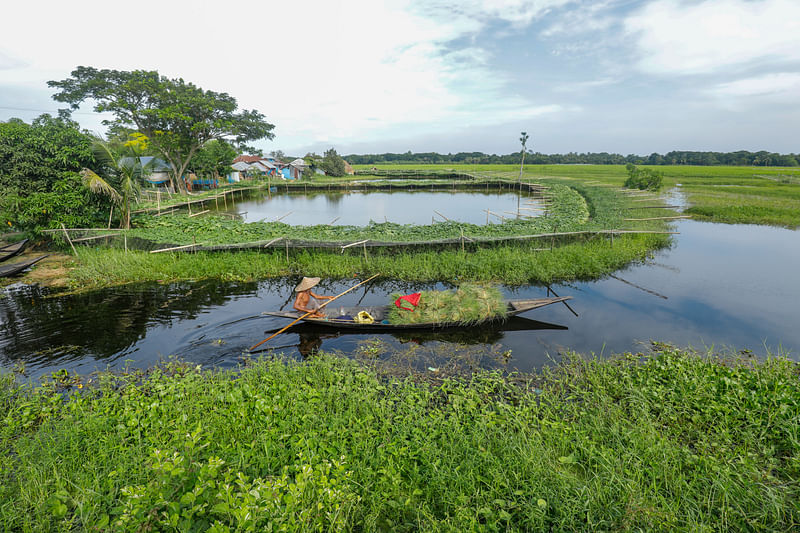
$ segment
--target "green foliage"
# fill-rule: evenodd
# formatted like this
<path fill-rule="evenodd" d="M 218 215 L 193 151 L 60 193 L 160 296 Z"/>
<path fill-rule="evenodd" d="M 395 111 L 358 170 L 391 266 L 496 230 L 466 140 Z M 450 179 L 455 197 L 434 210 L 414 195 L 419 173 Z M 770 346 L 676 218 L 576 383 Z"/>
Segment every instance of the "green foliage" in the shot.
<path fill-rule="evenodd" d="M 0 225 L 6 228 L 26 232 L 32 235 L 38 235 L 41 230 L 60 228 L 62 223 L 67 227 L 90 227 L 102 222 L 102 211 L 105 207 L 90 197 L 89 191 L 84 185 L 79 175 L 75 173 L 67 173 L 51 185 L 51 190 L 44 192 L 32 192 L 24 195 L 10 189 L 0 195 Z"/>
<path fill-rule="evenodd" d="M 639 168 L 629 162 L 626 167 L 629 176 L 624 185 L 628 188 L 636 188 L 642 190 L 660 190 L 663 180 L 663 173 L 649 168 Z"/>
<path fill-rule="evenodd" d="M 662 155 L 655 152 L 649 155 L 625 155 L 613 153 L 583 153 L 549 154 L 537 153 L 531 154 L 531 163 L 542 165 L 623 165 L 630 163 L 637 165 L 700 165 L 707 166 L 730 165 L 766 167 L 770 166 L 797 167 L 800 161 L 800 154 L 781 154 L 764 151 L 754 152 L 744 151 L 726 152 L 672 151 Z M 504 164 L 519 165 L 521 157 L 526 152 L 523 145 L 523 151 L 504 155 L 488 154 L 480 152 L 461 152 L 454 154 L 441 154 L 433 152 L 421 153 L 386 153 L 380 154 L 348 155 L 347 159 L 353 164 L 366 165 L 387 165 L 408 164 L 417 166 L 433 164 L 460 165 L 468 164 L 497 165 Z"/>
<path fill-rule="evenodd" d="M 77 123 L 43 114 L 30 125 L 15 119 L 0 124 L 0 223 L 4 228 L 30 232 L 35 234 L 42 229 L 59 227 L 62 222 L 67 225 L 92 225 L 99 205 L 89 199 L 88 191 L 81 183 L 77 173 L 81 168 L 95 166 L 91 148 L 91 136 L 79 130 Z"/>
<path fill-rule="evenodd" d="M 122 213 L 121 220 L 123 228 L 130 229 L 131 203 L 137 199 L 145 176 L 150 172 L 149 165 L 143 164 L 141 158 L 143 150 L 141 139 L 133 139 L 120 146 L 114 146 L 97 139 L 92 147 L 95 158 L 102 167 L 101 173 L 107 177 L 102 177 L 90 169 L 83 169 L 81 173 L 84 183 L 92 192 L 108 198 L 121 208 Z"/>
<path fill-rule="evenodd" d="M 173 165 L 177 176 L 182 176 L 197 151 L 212 139 L 225 140 L 244 150 L 248 141 L 274 137 L 272 124 L 267 123 L 263 115 L 255 110 L 244 110 L 238 113 L 236 99 L 227 94 L 204 90 L 181 79 L 171 79 L 159 75 L 157 71 L 121 71 L 78 66 L 66 80 L 48 82 L 49 86 L 60 90 L 53 98 L 57 101 L 70 104 L 70 109 L 75 110 L 88 98 L 95 102 L 95 112 L 111 112 L 115 117 L 113 124 L 124 127 L 135 126 L 139 132 L 147 136 L 151 146 Z M 183 182 L 179 178 L 177 185 L 183 189 Z"/>
<path fill-rule="evenodd" d="M 530 245 L 509 245 L 480 248 L 464 253 L 454 250 L 425 250 L 413 252 L 371 252 L 367 261 L 358 251 L 342 254 L 313 250 L 290 251 L 288 261 L 282 249 L 272 252 L 244 251 L 235 253 L 213 252 L 151 254 L 147 252 L 87 248 L 81 251 L 79 264 L 69 275 L 76 288 L 93 288 L 145 281 L 158 282 L 209 279 L 252 281 L 270 277 L 306 275 L 342 279 L 380 274 L 386 278 L 425 282 L 457 280 L 515 285 L 593 279 L 650 256 L 652 250 L 670 245 L 667 235 L 627 235 L 615 239 L 613 245 L 607 240 L 596 239 L 582 243 L 562 244 L 551 251 L 533 252 Z"/>
<path fill-rule="evenodd" d="M 218 178 L 227 174 L 231 171 L 230 166 L 237 155 L 237 150 L 228 143 L 222 140 L 213 139 L 202 146 L 192 160 L 191 166 L 196 174 L 201 177 L 214 177 Z"/>
<path fill-rule="evenodd" d="M 433 386 L 376 375 L 352 362 L 323 354 L 305 363 L 261 361 L 231 372 L 208 371 L 172 362 L 145 373 L 95 374 L 80 393 L 48 382 L 32 390 L 0 376 L 0 528 L 10 531 L 198 531 L 352 530 L 371 531 L 791 531 L 799 521 L 800 461 L 797 422 L 800 411 L 800 387 L 797 364 L 782 359 L 725 361 L 714 355 L 700 356 L 659 344 L 651 357 L 638 354 L 603 360 L 568 355 L 559 366 L 509 381 L 498 373 L 478 372 L 467 380 L 447 379 Z"/>
<path fill-rule="evenodd" d="M 39 192 L 52 192 L 55 183 L 70 175 L 79 172 L 83 167 L 93 167 L 92 138 L 87 134 L 80 131 L 77 123 L 45 114 L 40 116 L 29 125 L 19 120 L 11 120 L 0 124 L 0 191 L 15 191 L 23 195 Z"/>
<path fill-rule="evenodd" d="M 299 451 L 296 463 L 284 466 L 280 476 L 251 479 L 241 472 L 235 472 L 219 457 L 213 456 L 200 460 L 193 457 L 209 444 L 203 442 L 200 428 L 186 436 L 182 453 L 153 450 L 148 466 L 152 473 L 150 483 L 120 488 L 119 506 L 112 511 L 114 528 L 119 531 L 163 530 L 224 532 L 237 531 L 343 531 L 349 509 L 357 500 L 349 484 L 352 472 L 346 470 L 343 458 L 337 461 L 306 457 Z M 57 509 L 62 518 L 67 508 L 63 506 Z"/>
<path fill-rule="evenodd" d="M 324 152 L 324 157 L 321 166 L 322 170 L 329 176 L 340 177 L 345 175 L 345 168 L 344 159 L 340 156 L 338 154 L 334 148 L 332 148 Z"/>
<path fill-rule="evenodd" d="M 506 310 L 506 305 L 503 295 L 498 289 L 484 286 L 465 284 L 452 291 L 423 291 L 416 307 L 407 302 L 402 302 L 405 309 L 401 309 L 394 305 L 395 300 L 400 297 L 400 293 L 392 294 L 390 303 L 389 322 L 393 324 L 458 323 L 466 325 L 504 317 Z"/>

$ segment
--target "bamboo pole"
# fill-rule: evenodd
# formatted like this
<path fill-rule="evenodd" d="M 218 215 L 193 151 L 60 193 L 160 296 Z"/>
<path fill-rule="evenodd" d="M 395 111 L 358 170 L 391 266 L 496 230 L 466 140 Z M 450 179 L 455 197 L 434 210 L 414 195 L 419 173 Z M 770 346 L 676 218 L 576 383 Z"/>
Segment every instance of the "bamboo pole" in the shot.
<path fill-rule="evenodd" d="M 266 248 L 279 241 L 283 239 L 285 237 L 279 237 L 270 241 L 262 247 Z"/>
<path fill-rule="evenodd" d="M 562 301 L 567 308 L 577 317 L 579 316 L 577 312 L 574 311 L 566 302 L 567 301 Z M 547 285 L 548 293 L 548 297 L 550 292 L 552 292 L 557 298 L 561 297 L 557 294 L 555 292 L 549 285 Z"/>
<path fill-rule="evenodd" d="M 624 221 L 642 221 L 663 220 L 686 219 L 693 218 L 689 215 L 681 215 L 679 216 L 662 217 L 642 218 L 631 218 L 621 219 Z"/>
<path fill-rule="evenodd" d="M 66 238 L 70 245 L 76 257 L 78 256 L 77 252 L 75 248 L 63 223 L 61 223 L 62 229 Z"/>
<path fill-rule="evenodd" d="M 210 210 L 206 210 L 192 214 L 189 215 L 190 218 L 193 217 L 197 216 L 210 212 Z"/>
<path fill-rule="evenodd" d="M 178 250 L 183 249 L 190 248 L 198 246 L 196 243 L 192 244 L 174 247 L 162 249 L 155 250 L 151 250 L 150 253 L 158 253 L 162 252 Z M 204 244 L 202 243 L 199 245 L 201 246 Z"/>
<path fill-rule="evenodd" d="M 112 204 L 110 211 L 108 223 L 108 228 L 106 229 L 110 229 L 111 221 L 112 219 L 114 206 Z"/>
<path fill-rule="evenodd" d="M 676 209 L 680 208 L 680 206 L 672 205 L 664 205 L 662 206 L 641 206 L 625 208 L 629 210 L 640 209 Z"/>
<path fill-rule="evenodd" d="M 117 234 L 107 234 L 103 235 L 87 237 L 83 237 L 78 239 L 75 239 L 71 242 L 80 242 L 98 239 L 117 236 L 115 235 Z"/>
<path fill-rule="evenodd" d="M 433 211 L 446 221 L 450 221 L 450 219 L 449 219 L 436 210 Z"/>
<path fill-rule="evenodd" d="M 668 297 L 657 292 L 638 285 L 636 284 L 616 276 L 612 274 L 609 274 L 610 277 L 638 289 L 663 299 L 668 299 Z"/>
<path fill-rule="evenodd" d="M 288 325 L 264 340 L 248 348 L 249 352 L 266 342 L 288 329 L 296 323 L 323 308 L 330 303 L 349 292 L 379 276 L 381 274 L 376 274 L 363 281 L 321 304 L 317 310 L 308 312 L 293 321 Z"/>
<path fill-rule="evenodd" d="M 354 246 L 360 245 L 364 244 L 368 242 L 368 238 L 367 240 L 364 240 L 341 246 L 341 251 L 343 254 L 344 249 Z"/>
<path fill-rule="evenodd" d="M 96 228 L 65 228 L 66 231 L 105 231 L 122 232 L 127 230 L 120 229 Z M 45 229 L 41 232 L 52 233 L 59 232 L 65 230 L 61 229 Z"/>

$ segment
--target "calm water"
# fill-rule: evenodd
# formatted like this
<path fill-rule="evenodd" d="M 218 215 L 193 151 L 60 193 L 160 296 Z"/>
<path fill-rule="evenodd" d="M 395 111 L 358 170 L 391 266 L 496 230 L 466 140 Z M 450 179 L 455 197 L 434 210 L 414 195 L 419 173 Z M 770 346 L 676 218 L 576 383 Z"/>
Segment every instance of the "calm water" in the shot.
<path fill-rule="evenodd" d="M 459 343 L 513 351 L 509 367 L 527 370 L 546 364 L 568 350 L 607 354 L 638 350 L 649 338 L 682 346 L 748 349 L 760 355 L 782 351 L 800 361 L 800 283 L 797 278 L 800 261 L 800 232 L 759 226 L 725 225 L 683 221 L 675 225 L 680 232 L 673 248 L 658 253 L 647 265 L 634 266 L 602 281 L 553 286 L 557 294 L 574 296 L 570 304 L 581 315 L 576 318 L 563 304 L 529 312 L 501 328 L 473 328 L 440 334 L 383 335 L 388 342 L 401 346 L 411 342 L 424 348 Z M 24 363 L 32 377 L 60 368 L 89 372 L 98 368 L 145 367 L 173 355 L 204 365 L 235 366 L 245 349 L 289 322 L 283 319 L 261 316 L 262 311 L 291 306 L 292 289 L 297 279 L 234 284 L 214 282 L 116 288 L 78 296 L 49 297 L 44 289 L 25 287 L 7 289 L 0 299 L 0 367 Z M 367 336 L 305 329 L 278 336 L 268 344 L 299 358 L 316 348 L 350 351 Z M 342 305 L 387 303 L 390 293 L 431 287 L 390 283 L 361 288 L 336 301 Z M 545 297 L 546 288 L 532 286 L 505 291 L 511 298 Z M 319 292 L 336 295 L 354 282 L 322 282 Z"/>
<path fill-rule="evenodd" d="M 299 225 L 333 224 L 362 226 L 371 222 L 391 222 L 403 224 L 430 224 L 432 220 L 443 221 L 442 215 L 451 220 L 481 225 L 487 223 L 487 209 L 497 215 L 508 217 L 515 217 L 518 201 L 516 192 L 504 191 L 449 191 L 445 194 L 428 190 L 410 191 L 405 190 L 393 192 L 378 191 L 322 192 L 303 194 L 276 194 L 239 201 L 228 208 L 228 212 L 240 214 L 245 222 L 280 220 L 288 224 Z M 539 203 L 523 193 L 520 212 L 530 214 L 538 213 Z M 491 215 L 488 219 L 494 223 L 501 222 L 500 217 Z"/>

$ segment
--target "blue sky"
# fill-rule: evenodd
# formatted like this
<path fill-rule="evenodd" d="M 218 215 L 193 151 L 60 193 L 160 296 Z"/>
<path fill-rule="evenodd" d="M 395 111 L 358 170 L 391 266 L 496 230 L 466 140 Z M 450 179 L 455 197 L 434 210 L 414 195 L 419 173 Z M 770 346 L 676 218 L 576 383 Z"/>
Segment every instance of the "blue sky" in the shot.
<path fill-rule="evenodd" d="M 99 0 L 53 1 L 30 0 L 6 6 L 0 28 L 0 121 L 14 116 L 29 120 L 44 111 L 56 112 L 46 80 L 65 78 L 76 65 L 126 70 L 145 68 L 235 96 L 242 107 L 259 109 L 276 127 L 275 141 L 259 143 L 261 148 L 298 154 L 335 147 L 341 153 L 426 151 L 507 153 L 517 150 L 520 130 L 531 133 L 533 150 L 549 153 L 598 151 L 645 154 L 675 150 L 762 150 L 800 153 L 797 137 L 800 113 L 800 0 L 573 0 L 291 1 L 140 1 L 115 11 L 114 4 Z M 101 118 L 85 105 L 74 117 L 91 130 L 102 132 Z"/>

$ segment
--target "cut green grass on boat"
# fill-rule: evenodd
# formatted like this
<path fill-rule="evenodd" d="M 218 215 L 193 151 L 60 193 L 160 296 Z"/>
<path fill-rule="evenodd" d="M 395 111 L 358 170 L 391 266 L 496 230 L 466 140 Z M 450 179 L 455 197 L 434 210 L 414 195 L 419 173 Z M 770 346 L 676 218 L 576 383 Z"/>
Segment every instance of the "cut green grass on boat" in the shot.
<path fill-rule="evenodd" d="M 407 302 L 403 302 L 404 308 L 400 308 L 393 303 L 402 295 L 398 293 L 392 295 L 389 316 L 389 323 L 394 324 L 432 324 L 455 323 L 465 325 L 473 324 L 502 317 L 506 314 L 506 304 L 502 294 L 498 289 L 476 285 L 463 285 L 454 290 L 448 291 L 421 291 L 419 300 L 416 307 Z"/>

